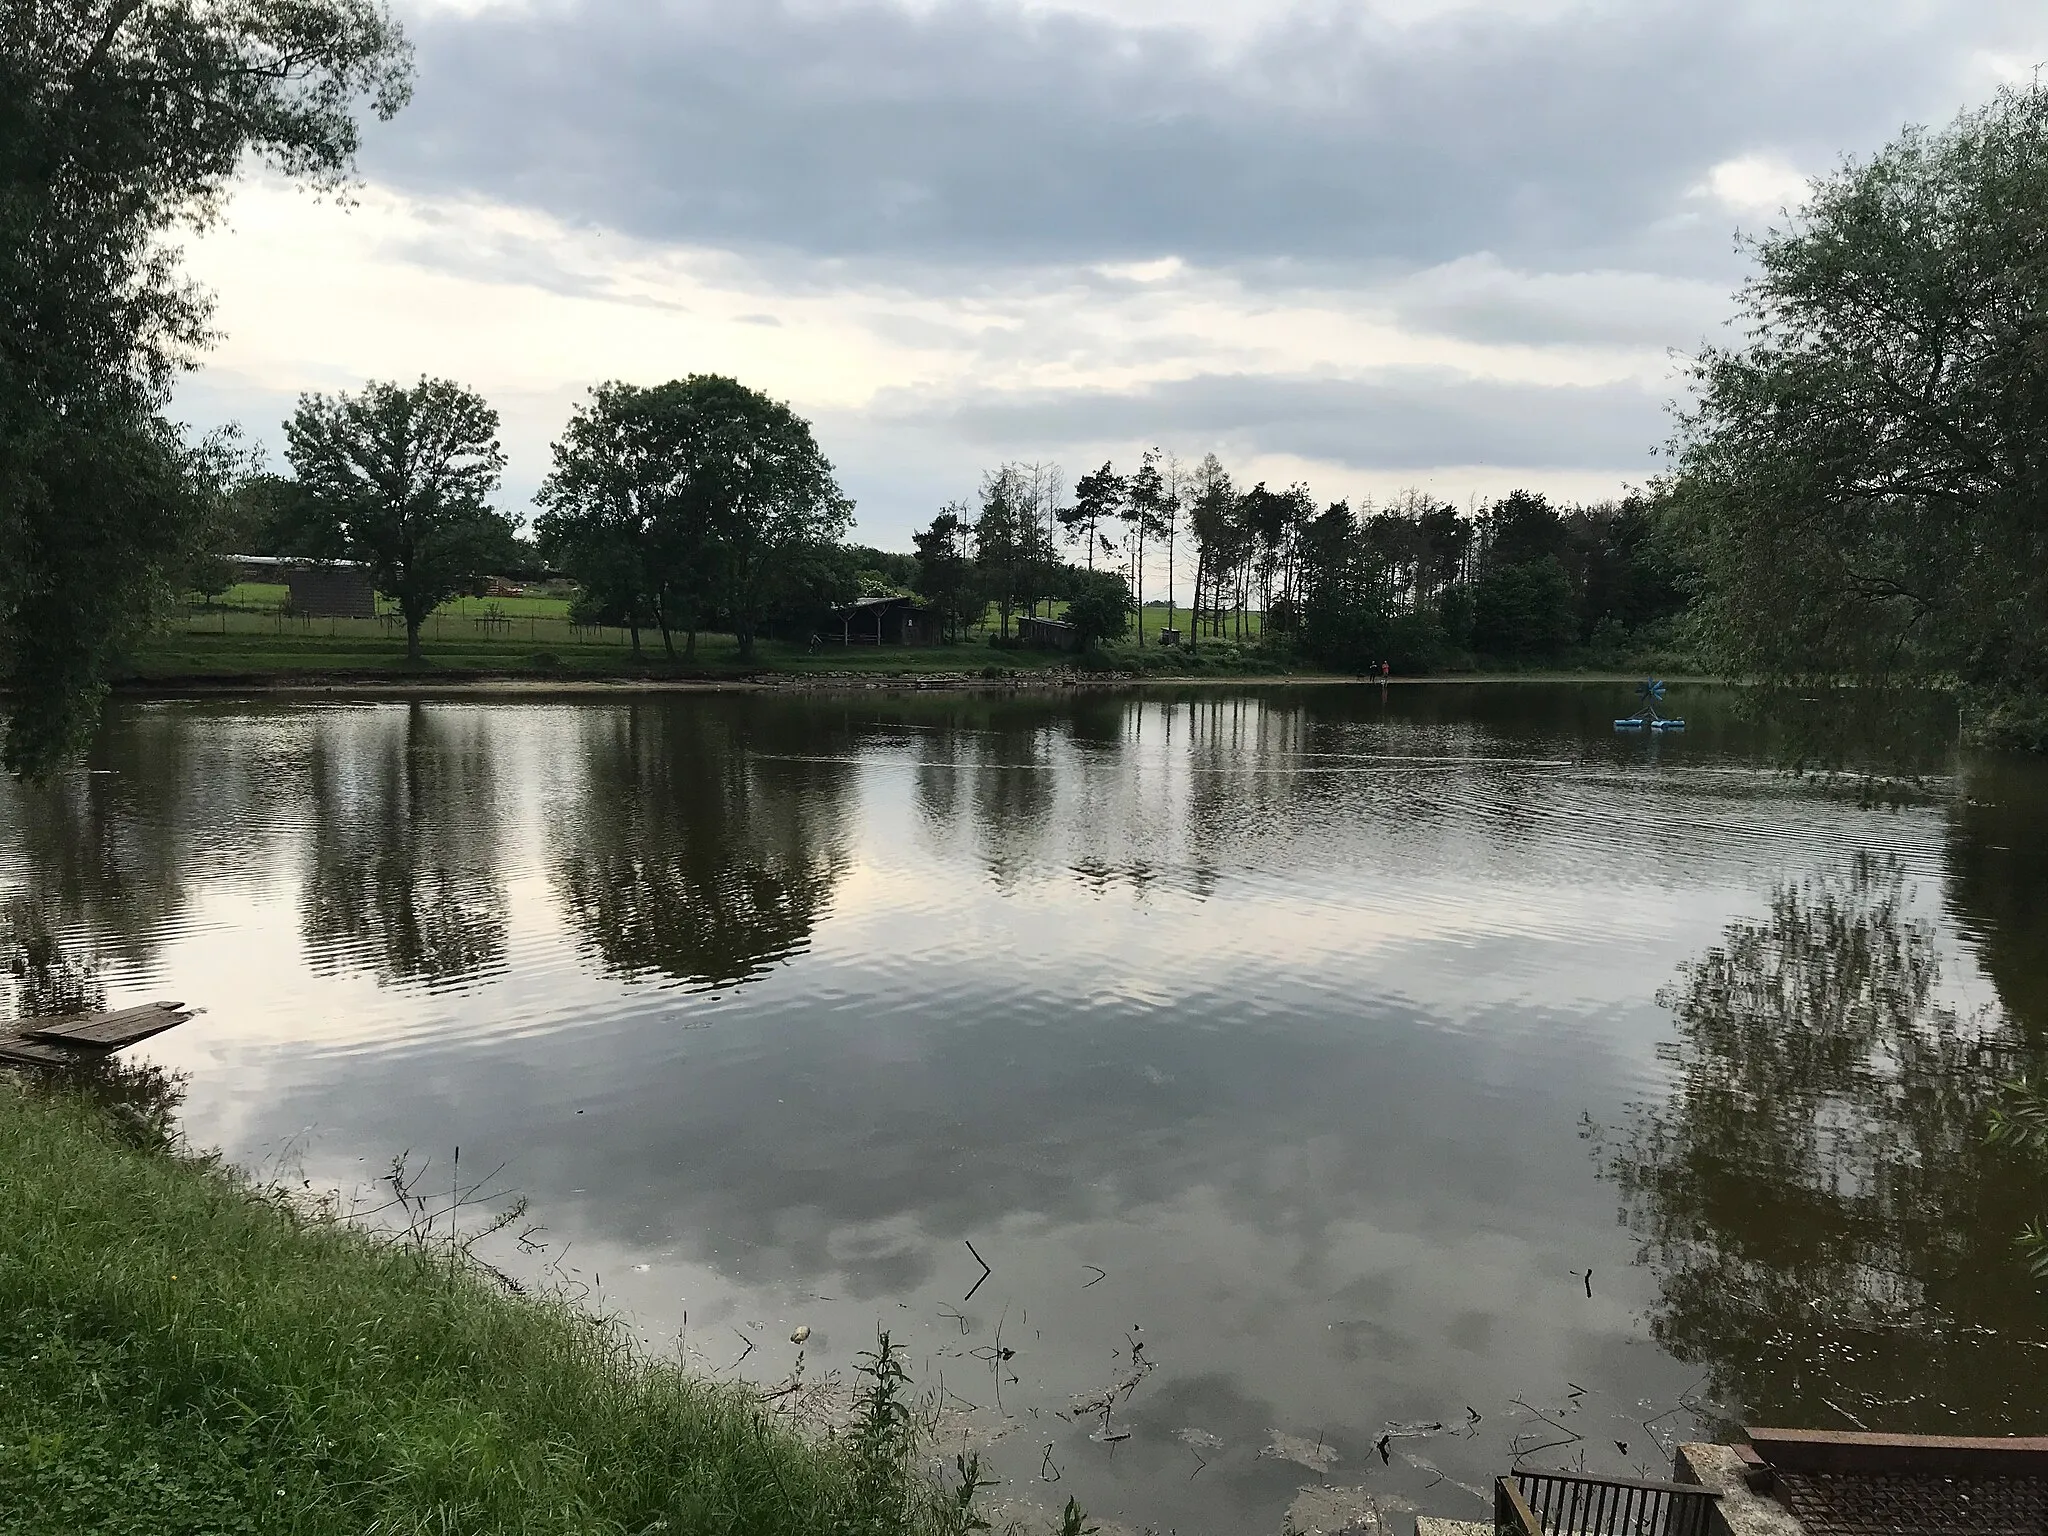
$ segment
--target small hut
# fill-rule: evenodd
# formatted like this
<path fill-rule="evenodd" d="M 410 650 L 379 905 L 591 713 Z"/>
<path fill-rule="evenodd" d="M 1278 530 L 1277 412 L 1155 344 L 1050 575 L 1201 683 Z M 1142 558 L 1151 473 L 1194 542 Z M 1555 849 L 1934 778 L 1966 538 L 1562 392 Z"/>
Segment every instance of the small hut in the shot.
<path fill-rule="evenodd" d="M 852 603 L 833 609 L 830 617 L 839 634 L 824 636 L 847 645 L 891 645 L 926 646 L 937 643 L 939 636 L 938 616 L 917 598 L 899 595 L 861 596 Z"/>
<path fill-rule="evenodd" d="M 1083 647 L 1083 634 L 1076 626 L 1066 621 L 1024 615 L 1017 619 L 1019 644 L 1029 648 L 1067 652 L 1079 652 Z"/>
<path fill-rule="evenodd" d="M 308 562 L 291 567 L 286 574 L 291 610 L 296 615 L 317 617 L 372 618 L 376 616 L 374 591 L 369 569 L 360 563 L 337 561 L 333 562 Z"/>

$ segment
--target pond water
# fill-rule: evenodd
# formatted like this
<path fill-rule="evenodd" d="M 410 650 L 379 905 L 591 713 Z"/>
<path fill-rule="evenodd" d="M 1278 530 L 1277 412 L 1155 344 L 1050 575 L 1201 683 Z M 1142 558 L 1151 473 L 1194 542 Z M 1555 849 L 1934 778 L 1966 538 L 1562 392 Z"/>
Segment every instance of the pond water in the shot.
<path fill-rule="evenodd" d="M 829 1382 L 886 1328 L 993 1461 L 1015 1508 L 1081 1504 L 1121 1526 L 1219 1535 L 1337 1527 L 1350 1510 L 1484 1517 L 1489 1480 L 1512 1459 L 1658 1477 L 1674 1437 L 1741 1421 L 1981 1432 L 2048 1430 L 2048 1311 L 2012 1247 L 2048 1183 L 1980 1142 L 1985 1109 L 2048 1035 L 2048 780 L 2028 765 L 1921 755 L 1925 792 L 1886 806 L 1777 771 L 1769 745 L 1713 690 L 1686 690 L 1687 733 L 1647 741 L 1612 732 L 1627 686 L 1445 685 L 1016 696 L 695 694 L 580 701 L 122 702 L 81 770 L 46 789 L 0 789 L 0 882 L 21 921 L 43 920 L 59 959 L 16 980 L 17 1008 L 67 985 L 114 1006 L 169 995 L 204 1005 L 202 1018 L 129 1054 L 185 1073 L 184 1130 L 247 1166 L 367 1197 L 402 1152 L 432 1188 L 486 1173 L 531 1209 L 487 1250 L 509 1273 L 553 1279 L 630 1318 L 650 1346 L 770 1385 L 796 1367 Z"/>

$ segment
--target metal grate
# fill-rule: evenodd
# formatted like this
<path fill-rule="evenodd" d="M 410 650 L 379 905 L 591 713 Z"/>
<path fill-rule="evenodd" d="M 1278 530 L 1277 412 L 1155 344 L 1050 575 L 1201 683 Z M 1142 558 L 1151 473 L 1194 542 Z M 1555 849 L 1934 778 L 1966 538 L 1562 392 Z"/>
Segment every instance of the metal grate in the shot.
<path fill-rule="evenodd" d="M 1517 1471 L 1512 1476 L 1517 1491 L 1544 1536 L 1705 1536 L 1718 1494 L 1694 1485 L 1598 1478 L 1571 1474 Z M 1504 1502 L 1497 1497 L 1497 1529 L 1503 1529 L 1499 1516 Z"/>
<path fill-rule="evenodd" d="M 1813 1536 L 2044 1536 L 2048 1531 L 2048 1479 L 2025 1477 L 1979 1478 L 1853 1474 L 1777 1474 L 1777 1495 Z"/>

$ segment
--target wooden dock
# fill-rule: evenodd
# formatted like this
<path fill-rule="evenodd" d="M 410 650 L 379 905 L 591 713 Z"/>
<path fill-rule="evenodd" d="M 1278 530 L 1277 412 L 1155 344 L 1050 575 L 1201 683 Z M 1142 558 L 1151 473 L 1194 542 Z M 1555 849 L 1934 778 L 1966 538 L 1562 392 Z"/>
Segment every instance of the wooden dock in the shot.
<path fill-rule="evenodd" d="M 166 1000 L 109 1012 L 28 1018 L 0 1028 L 0 1063 L 38 1067 L 66 1066 L 96 1060 L 188 1021 L 196 1013 L 180 1002 Z"/>

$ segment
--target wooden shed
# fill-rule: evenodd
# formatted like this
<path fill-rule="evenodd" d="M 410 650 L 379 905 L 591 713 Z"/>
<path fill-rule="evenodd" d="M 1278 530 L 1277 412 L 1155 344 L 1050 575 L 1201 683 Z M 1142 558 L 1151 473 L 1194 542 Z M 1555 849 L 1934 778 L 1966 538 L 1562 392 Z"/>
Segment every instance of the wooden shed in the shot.
<path fill-rule="evenodd" d="M 1020 644 L 1030 648 L 1071 652 L 1082 650 L 1082 633 L 1076 626 L 1065 621 L 1024 615 L 1017 619 L 1017 631 Z"/>
<path fill-rule="evenodd" d="M 324 561 L 285 556 L 240 555 L 228 557 L 236 569 L 238 581 L 287 586 L 291 613 L 298 616 L 319 617 L 374 618 L 376 614 L 374 590 L 369 568 L 358 562 L 340 560 Z"/>
<path fill-rule="evenodd" d="M 824 638 L 849 645 L 895 645 L 923 646 L 939 642 L 938 616 L 917 598 L 898 595 L 865 596 L 832 611 L 831 618 L 839 633 L 826 633 Z"/>

